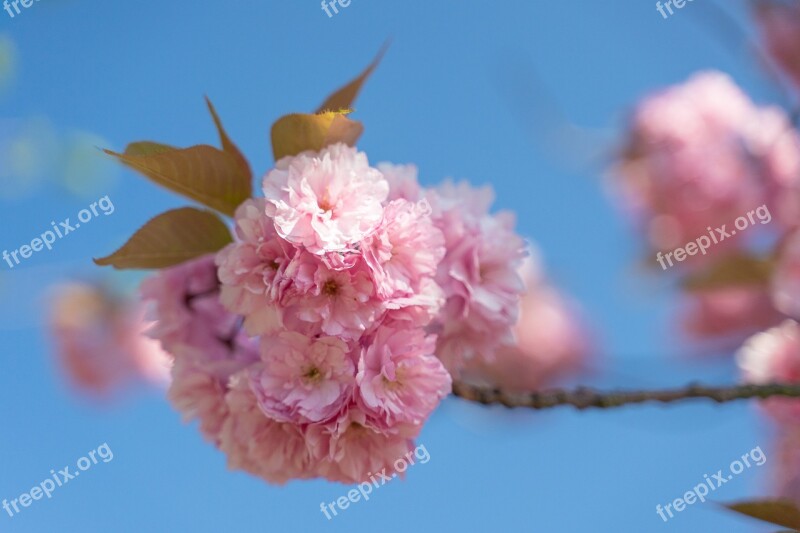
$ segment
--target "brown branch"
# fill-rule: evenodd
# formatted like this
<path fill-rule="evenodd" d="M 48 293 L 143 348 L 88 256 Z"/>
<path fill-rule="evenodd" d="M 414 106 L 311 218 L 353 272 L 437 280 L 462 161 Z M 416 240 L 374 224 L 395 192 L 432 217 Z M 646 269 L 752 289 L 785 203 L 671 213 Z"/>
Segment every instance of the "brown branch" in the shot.
<path fill-rule="evenodd" d="M 787 384 L 739 385 L 716 387 L 692 384 L 676 389 L 602 392 L 590 388 L 580 387 L 573 390 L 559 390 L 524 393 L 505 392 L 499 389 L 476 386 L 456 381 L 453 385 L 453 394 L 465 400 L 480 403 L 485 405 L 496 404 L 511 408 L 523 407 L 540 410 L 561 406 L 571 406 L 581 410 L 591 408 L 615 408 L 627 405 L 651 402 L 672 403 L 692 399 L 707 399 L 718 403 L 722 403 L 746 399 L 763 399 L 771 397 L 800 398 L 800 384 Z"/>

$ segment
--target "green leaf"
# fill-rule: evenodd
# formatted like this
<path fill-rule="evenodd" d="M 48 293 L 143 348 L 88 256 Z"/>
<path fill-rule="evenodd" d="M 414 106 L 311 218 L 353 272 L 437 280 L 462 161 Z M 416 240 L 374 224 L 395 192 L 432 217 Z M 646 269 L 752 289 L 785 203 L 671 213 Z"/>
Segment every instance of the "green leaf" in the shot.
<path fill-rule="evenodd" d="M 689 275 L 683 282 L 683 288 L 693 292 L 717 289 L 735 286 L 758 285 L 766 285 L 770 278 L 775 263 L 771 260 L 742 254 L 724 258 L 698 273 Z"/>
<path fill-rule="evenodd" d="M 236 159 L 241 173 L 248 176 L 248 180 L 251 180 L 252 174 L 249 164 L 247 160 L 235 144 L 231 140 L 227 134 L 215 109 L 209 98 L 206 96 L 206 102 L 219 134 L 223 151 L 228 153 Z"/>
<path fill-rule="evenodd" d="M 126 150 L 126 154 L 133 156 L 143 156 L 159 154 L 177 150 L 177 148 L 164 144 L 147 141 L 142 141 L 129 144 Z"/>
<path fill-rule="evenodd" d="M 341 142 L 353 146 L 363 132 L 363 125 L 359 122 L 347 118 L 349 110 L 340 112 L 327 112 L 316 114 L 292 114 L 282 117 L 273 125 L 271 133 L 274 156 L 276 161 L 286 156 L 293 156 L 307 150 L 318 151 L 329 145 Z"/>
<path fill-rule="evenodd" d="M 220 136 L 222 150 L 206 145 L 199 145 L 182 149 L 159 143 L 146 141 L 132 143 L 127 146 L 125 152 L 121 154 L 108 150 L 103 150 L 108 154 L 114 156 L 124 164 L 146 176 L 156 183 L 227 215 L 233 215 L 237 207 L 245 200 L 252 196 L 252 174 L 248 162 L 226 133 L 210 100 L 206 98 L 208 107 Z"/>
<path fill-rule="evenodd" d="M 93 260 L 99 266 L 112 266 L 117 269 L 158 269 L 173 266 L 207 254 L 216 252 L 232 241 L 230 230 L 216 213 L 189 207 L 169 211 L 150 220 L 141 228 L 118 250 L 107 257 Z"/>
<path fill-rule="evenodd" d="M 388 49 L 389 43 L 387 42 L 380 50 L 375 58 L 365 70 L 356 78 L 329 96 L 323 104 L 318 108 L 317 113 L 321 113 L 327 111 L 338 111 L 352 108 L 353 104 L 365 82 L 377 67 Z"/>
<path fill-rule="evenodd" d="M 388 47 L 388 42 L 363 72 L 353 80 L 330 95 L 314 114 L 292 114 L 281 117 L 273 125 L 271 135 L 274 157 L 276 161 L 287 156 L 293 156 L 305 151 L 318 151 L 332 144 L 343 142 L 351 146 L 355 144 L 363 132 L 363 125 L 359 122 L 350 119 L 346 116 L 352 112 L 351 108 L 363 85 L 380 62 Z"/>
<path fill-rule="evenodd" d="M 795 529 L 800 529 L 800 511 L 795 504 L 787 500 L 755 500 L 757 501 L 742 502 L 724 505 L 729 509 L 741 514 L 780 526 Z"/>
<path fill-rule="evenodd" d="M 233 215 L 237 207 L 251 196 L 251 176 L 243 172 L 239 162 L 235 156 L 208 145 L 199 145 L 184 149 L 167 150 L 165 145 L 159 145 L 155 143 L 133 143 L 122 155 L 106 149 L 105 152 L 119 159 L 122 163 L 143 174 L 158 184 L 227 215 Z"/>

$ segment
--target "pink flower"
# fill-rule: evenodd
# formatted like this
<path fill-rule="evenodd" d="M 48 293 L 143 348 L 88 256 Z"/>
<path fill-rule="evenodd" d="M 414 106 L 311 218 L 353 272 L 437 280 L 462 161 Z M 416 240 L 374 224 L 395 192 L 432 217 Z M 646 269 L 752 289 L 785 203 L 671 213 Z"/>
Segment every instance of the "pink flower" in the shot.
<path fill-rule="evenodd" d="M 783 111 L 776 107 L 757 107 L 725 74 L 704 71 L 683 84 L 646 98 L 635 110 L 629 144 L 622 160 L 615 171 L 624 202 L 642 222 L 653 248 L 666 251 L 681 246 L 724 224 L 731 229 L 735 220 L 763 205 L 774 215 L 773 225 L 794 225 L 800 211 L 797 193 L 800 176 L 800 138 Z M 697 262 L 741 248 L 748 237 L 757 236 L 753 228 L 715 244 L 706 256 L 699 254 L 690 260 Z"/>
<path fill-rule="evenodd" d="M 798 53 L 798 43 L 800 43 L 800 7 L 794 2 L 767 0 L 760 0 L 756 5 L 756 17 L 767 52 L 783 72 L 796 87 L 800 87 L 800 53 Z"/>
<path fill-rule="evenodd" d="M 407 327 L 423 327 L 428 325 L 437 318 L 445 301 L 445 295 L 442 289 L 433 279 L 421 278 L 416 293 L 409 296 L 397 296 L 383 302 L 383 306 L 386 310 L 383 321 L 390 321 L 405 322 Z"/>
<path fill-rule="evenodd" d="M 299 333 L 285 332 L 277 336 L 262 338 L 262 348 L 263 366 L 254 368 L 251 373 L 251 386 L 264 413 L 277 421 L 299 423 L 326 421 L 336 416 L 351 398 L 355 379 L 355 366 L 349 354 L 348 344 L 335 337 L 310 338 Z"/>
<path fill-rule="evenodd" d="M 585 362 L 589 349 L 587 332 L 583 329 L 575 306 L 554 288 L 550 286 L 531 287 L 527 294 L 523 296 L 520 319 L 514 329 L 520 351 L 540 366 L 540 379 L 547 380 L 557 375 L 571 372 L 581 367 Z"/>
<path fill-rule="evenodd" d="M 379 163 L 377 166 L 378 170 L 383 174 L 389 185 L 389 192 L 388 201 L 393 201 L 398 199 L 402 199 L 415 202 L 421 199 L 422 191 L 418 181 L 418 168 L 414 165 L 396 165 L 388 163 Z"/>
<path fill-rule="evenodd" d="M 403 422 L 417 427 L 417 431 L 442 399 L 450 393 L 452 384 L 450 376 L 435 355 L 436 340 L 434 336 L 426 336 L 421 329 L 407 330 L 382 327 L 368 340 L 359 365 L 357 378 L 360 402 L 366 412 L 378 420 L 381 427 L 391 428 Z"/>
<path fill-rule="evenodd" d="M 221 301 L 230 312 L 245 316 L 244 326 L 250 335 L 266 334 L 280 329 L 281 323 L 276 303 L 280 298 L 287 282 L 284 272 L 289 262 L 296 253 L 295 248 L 276 233 L 273 220 L 265 215 L 265 200 L 253 199 L 243 203 L 236 211 L 236 232 L 240 241 L 225 248 L 216 256 L 219 278 L 222 283 Z"/>
<path fill-rule="evenodd" d="M 445 305 L 430 330 L 438 334 L 437 354 L 451 373 L 458 375 L 465 361 L 480 356 L 490 361 L 497 347 L 509 340 L 511 329 L 517 318 L 519 298 L 525 287 L 517 271 L 526 253 L 524 241 L 513 231 L 514 219 L 509 213 L 490 214 L 489 209 L 493 199 L 492 188 L 475 189 L 465 182 L 457 184 L 447 182 L 436 190 L 427 191 L 426 196 L 432 207 L 434 223 L 444 234 L 446 253 L 439 265 L 436 280 L 443 290 L 446 298 Z"/>
<path fill-rule="evenodd" d="M 376 298 L 374 285 L 366 268 L 362 265 L 345 270 L 334 270 L 325 265 L 319 258 L 301 251 L 287 267 L 285 275 L 291 280 L 291 284 L 287 289 L 281 303 L 285 326 L 292 330 L 305 332 L 319 329 L 327 335 L 340 336 L 346 339 L 357 339 L 370 327 L 381 311 L 381 302 Z"/>
<path fill-rule="evenodd" d="M 173 343 L 192 343 L 193 339 L 207 336 L 206 328 L 191 327 L 197 320 L 199 314 L 206 317 L 208 323 L 215 323 L 219 317 L 219 310 L 214 303 L 218 294 L 219 283 L 217 278 L 213 255 L 209 255 L 161 271 L 144 281 L 141 287 L 143 300 L 155 302 L 155 309 L 153 314 L 157 315 L 157 322 L 151 330 L 151 335 L 161 341 L 168 350 Z"/>
<path fill-rule="evenodd" d="M 495 335 L 497 329 L 513 324 L 517 318 L 519 298 L 525 287 L 518 273 L 518 269 L 525 254 L 525 243 L 513 231 L 513 219 L 504 216 L 486 217 L 481 219 L 478 225 L 467 232 L 457 246 L 448 249 L 437 279 L 447 294 L 446 320 L 465 320 L 474 331 Z"/>
<path fill-rule="evenodd" d="M 511 327 L 499 330 L 493 335 L 474 331 L 465 325 L 457 322 L 450 322 L 434 329 L 437 333 L 437 341 L 436 354 L 450 374 L 456 379 L 467 379 L 472 369 L 493 364 L 498 351 L 501 347 L 512 345 L 514 341 Z"/>
<path fill-rule="evenodd" d="M 229 414 L 224 420 L 219 439 L 219 447 L 227 455 L 229 468 L 246 471 L 262 478 L 271 483 L 283 484 L 292 479 L 308 479 L 316 476 L 318 461 L 307 444 L 308 440 L 302 427 L 294 424 L 276 422 L 264 415 L 249 385 L 250 381 L 246 371 L 231 377 L 230 390 L 226 396 L 226 403 Z"/>
<path fill-rule="evenodd" d="M 748 383 L 760 384 L 775 383 L 800 383 L 800 325 L 792 320 L 786 320 L 781 325 L 755 335 L 746 342 L 737 354 L 737 362 L 741 370 L 743 380 Z M 800 420 L 800 403 L 797 399 L 779 398 L 770 398 L 762 403 L 769 412 L 781 421 L 794 422 Z"/>
<path fill-rule="evenodd" d="M 375 475 L 377 480 L 379 471 L 390 476 L 394 470 L 393 463 L 414 449 L 412 440 L 400 434 L 376 430 L 370 423 L 366 414 L 357 408 L 352 408 L 335 421 L 325 425 L 308 429 L 313 434 L 308 441 L 315 444 L 315 455 L 325 454 L 324 459 L 320 464 L 320 471 L 327 479 L 344 483 L 351 484 L 368 481 L 371 475 Z"/>
<path fill-rule="evenodd" d="M 145 336 L 144 332 L 151 325 L 144 317 L 144 309 L 139 303 L 121 299 L 102 287 L 84 283 L 69 283 L 59 287 L 54 294 L 50 314 L 50 325 L 62 367 L 69 378 L 75 385 L 84 391 L 103 395 L 136 381 L 165 385 L 169 380 L 170 357 L 160 347 L 158 342 Z"/>
<path fill-rule="evenodd" d="M 430 207 L 426 200 L 415 203 L 404 200 L 394 200 L 387 205 L 382 223 L 375 232 L 362 243 L 361 248 L 364 259 L 372 273 L 378 294 L 384 299 L 396 296 L 408 296 L 419 292 L 423 278 L 433 279 L 439 265 L 445 254 L 444 238 L 440 230 L 434 226 L 430 218 Z"/>
<path fill-rule="evenodd" d="M 491 186 L 484 186 L 480 188 L 476 188 L 466 181 L 454 182 L 450 180 L 446 180 L 434 189 L 426 190 L 426 196 L 432 205 L 434 219 L 440 219 L 450 214 L 456 215 L 453 219 L 454 224 L 440 227 L 447 237 L 449 228 L 456 232 L 463 231 L 464 224 L 473 225 L 483 217 L 488 215 L 495 198 L 494 192 Z"/>
<path fill-rule="evenodd" d="M 468 361 L 464 371 L 466 380 L 496 386 L 511 391 L 533 391 L 554 383 L 557 379 L 575 372 L 582 368 L 589 354 L 589 336 L 581 322 L 575 305 L 562 296 L 555 288 L 548 284 L 532 261 L 527 261 L 522 270 L 527 292 L 521 298 L 519 319 L 513 328 L 514 341 L 499 346 L 492 357 L 474 358 Z"/>
<path fill-rule="evenodd" d="M 274 218 L 276 231 L 291 243 L 304 246 L 310 253 L 319 254 L 334 251 L 346 251 L 374 231 L 380 222 L 383 214 L 382 204 L 387 198 L 389 186 L 380 171 L 369 166 L 366 155 L 342 143 L 327 147 L 318 153 L 304 153 L 278 161 L 275 169 L 269 172 L 264 180 L 264 192 L 266 200 L 266 214 Z"/>
<path fill-rule="evenodd" d="M 220 302 L 219 282 L 217 278 L 213 254 L 161 271 L 143 283 L 141 291 L 144 299 L 152 303 L 151 317 L 155 322 L 148 334 L 160 341 L 165 350 L 176 358 L 186 358 L 220 378 L 226 378 L 257 359 L 257 347 L 241 330 L 239 317 L 227 311 Z"/>
<path fill-rule="evenodd" d="M 189 422 L 195 419 L 199 420 L 201 433 L 209 441 L 215 444 L 219 444 L 219 435 L 228 413 L 225 397 L 228 388 L 221 380 L 209 374 L 188 359 L 178 358 L 172 370 L 173 379 L 168 394 L 168 399 L 177 411 L 181 413 L 184 422 Z"/>
<path fill-rule="evenodd" d="M 490 190 L 475 190 L 466 185 L 446 186 L 438 193 L 421 194 L 414 167 L 383 167 L 390 176 L 392 190 L 380 171 L 370 168 L 365 156 L 346 146 L 337 144 L 317 154 L 307 153 L 281 160 L 264 180 L 266 199 L 245 201 L 236 211 L 236 242 L 217 253 L 162 271 L 144 284 L 142 293 L 153 307 L 153 334 L 176 359 L 169 398 L 186 420 L 199 419 L 202 434 L 227 455 L 230 468 L 241 469 L 274 483 L 317 477 L 348 483 L 364 481 L 384 470 L 392 474 L 395 462 L 411 453 L 412 439 L 451 387 L 452 379 L 437 356 L 435 331 L 478 336 L 494 350 L 514 321 L 522 287 L 515 270 L 524 254 L 524 243 L 513 231 L 511 217 L 488 214 Z"/>

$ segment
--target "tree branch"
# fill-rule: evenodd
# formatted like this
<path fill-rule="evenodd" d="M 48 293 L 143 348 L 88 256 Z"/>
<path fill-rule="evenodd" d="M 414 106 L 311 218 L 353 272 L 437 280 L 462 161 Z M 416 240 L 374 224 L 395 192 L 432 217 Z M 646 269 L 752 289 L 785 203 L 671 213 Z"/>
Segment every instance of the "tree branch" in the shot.
<path fill-rule="evenodd" d="M 571 406 L 580 410 L 591 408 L 615 408 L 627 405 L 651 402 L 672 403 L 692 399 L 706 399 L 721 403 L 746 399 L 778 397 L 800 398 L 800 384 L 786 384 L 740 385 L 717 387 L 704 386 L 700 384 L 690 384 L 682 388 L 658 390 L 624 391 L 614 391 L 604 392 L 584 387 L 580 387 L 573 390 L 558 390 L 527 393 L 519 393 L 505 392 L 499 389 L 471 385 L 456 381 L 453 385 L 453 394 L 465 400 L 487 405 L 496 404 L 511 408 L 523 407 L 540 410 L 561 406 Z"/>

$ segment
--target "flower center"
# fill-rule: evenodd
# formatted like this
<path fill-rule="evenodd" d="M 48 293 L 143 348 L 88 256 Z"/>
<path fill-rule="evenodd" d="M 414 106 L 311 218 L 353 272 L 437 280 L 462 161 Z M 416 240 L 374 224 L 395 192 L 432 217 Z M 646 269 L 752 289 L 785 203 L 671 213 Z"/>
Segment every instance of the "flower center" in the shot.
<path fill-rule="evenodd" d="M 324 212 L 330 212 L 333 208 L 333 206 L 327 196 L 324 197 L 318 201 L 318 207 Z"/>
<path fill-rule="evenodd" d="M 402 368 L 397 368 L 395 371 L 395 379 L 391 380 L 384 374 L 381 376 L 383 385 L 386 390 L 391 391 L 396 391 L 403 388 L 401 372 Z"/>
<path fill-rule="evenodd" d="M 328 296 L 336 296 L 339 291 L 339 286 L 337 282 L 333 279 L 329 279 L 323 284 L 322 289 L 322 293 Z"/>
<path fill-rule="evenodd" d="M 348 432 L 350 432 L 356 436 L 360 436 L 366 432 L 366 427 L 361 424 L 357 422 L 353 422 L 349 425 L 348 430 Z"/>
<path fill-rule="evenodd" d="M 320 370 L 316 367 L 311 367 L 303 374 L 303 378 L 308 382 L 313 383 L 320 381 L 322 374 Z"/>

